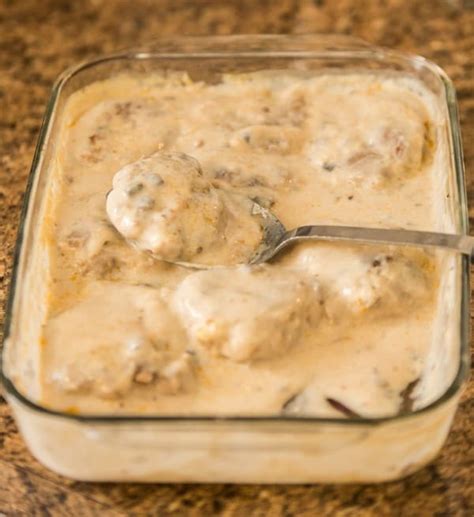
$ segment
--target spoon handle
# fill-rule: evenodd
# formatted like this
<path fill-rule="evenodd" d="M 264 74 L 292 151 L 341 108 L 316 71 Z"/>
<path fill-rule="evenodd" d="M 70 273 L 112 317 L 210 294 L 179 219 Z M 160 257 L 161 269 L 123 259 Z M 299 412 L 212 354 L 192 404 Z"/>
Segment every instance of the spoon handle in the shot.
<path fill-rule="evenodd" d="M 474 237 L 463 235 L 396 229 L 385 229 L 343 226 L 323 225 L 309 225 L 286 231 L 275 248 L 273 256 L 278 253 L 285 247 L 291 243 L 304 240 L 335 240 L 352 241 L 371 244 L 386 244 L 391 245 L 395 244 L 409 246 L 443 248 L 453 250 L 469 256 L 474 264 Z"/>

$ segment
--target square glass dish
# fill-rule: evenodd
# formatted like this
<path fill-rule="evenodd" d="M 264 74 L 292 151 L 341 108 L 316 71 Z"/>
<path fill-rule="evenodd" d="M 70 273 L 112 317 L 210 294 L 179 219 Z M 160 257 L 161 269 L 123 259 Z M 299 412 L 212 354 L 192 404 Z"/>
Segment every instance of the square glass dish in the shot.
<path fill-rule="evenodd" d="M 402 477 L 423 466 L 435 457 L 446 438 L 468 373 L 469 319 L 469 262 L 467 257 L 448 256 L 441 294 L 448 300 L 440 310 L 423 381 L 427 386 L 434 385 L 423 404 L 411 411 L 392 416 L 368 418 L 342 418 L 302 416 L 124 415 L 62 412 L 39 403 L 40 327 L 44 317 L 48 260 L 39 225 L 45 216 L 45 205 L 53 189 L 50 175 L 57 151 L 58 136 L 66 103 L 73 94 L 87 85 L 125 73 L 145 76 L 150 73 L 168 71 L 186 72 L 192 79 L 214 84 L 221 82 L 223 74 L 267 70 L 301 70 L 313 73 L 379 72 L 416 78 L 433 94 L 443 115 L 438 135 L 446 144 L 447 168 L 437 180 L 442 192 L 447 216 L 436 230 L 462 234 L 469 233 L 460 134 L 454 88 L 443 71 L 425 59 L 372 47 L 351 38 L 304 36 L 246 36 L 183 39 L 100 58 L 77 66 L 63 73 L 55 85 L 46 112 L 30 174 L 19 231 L 6 318 L 1 374 L 5 393 L 24 438 L 35 457 L 50 469 L 74 479 L 96 481 L 287 483 L 381 482 Z"/>

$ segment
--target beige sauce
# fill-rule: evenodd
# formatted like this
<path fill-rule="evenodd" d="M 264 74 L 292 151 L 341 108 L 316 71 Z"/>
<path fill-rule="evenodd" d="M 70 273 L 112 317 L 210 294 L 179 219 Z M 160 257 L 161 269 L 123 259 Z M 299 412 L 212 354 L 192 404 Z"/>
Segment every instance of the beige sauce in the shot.
<path fill-rule="evenodd" d="M 43 403 L 74 412 L 173 414 L 296 414 L 330 416 L 375 416 L 393 414 L 406 407 L 423 367 L 431 339 L 438 279 L 436 256 L 417 250 L 316 243 L 299 245 L 270 265 L 256 267 L 234 266 L 197 272 L 161 261 L 200 258 L 204 264 L 240 263 L 262 235 L 247 211 L 247 198 L 273 210 L 287 228 L 308 224 L 345 224 L 430 229 L 436 227 L 433 169 L 436 165 L 436 127 L 423 92 L 415 81 L 371 75 L 302 76 L 279 73 L 228 76 L 220 85 L 193 83 L 184 76 L 134 78 L 125 76 L 91 85 L 75 94 L 68 103 L 55 172 L 62 185 L 55 201 L 51 245 L 53 272 L 49 311 L 43 339 Z"/>

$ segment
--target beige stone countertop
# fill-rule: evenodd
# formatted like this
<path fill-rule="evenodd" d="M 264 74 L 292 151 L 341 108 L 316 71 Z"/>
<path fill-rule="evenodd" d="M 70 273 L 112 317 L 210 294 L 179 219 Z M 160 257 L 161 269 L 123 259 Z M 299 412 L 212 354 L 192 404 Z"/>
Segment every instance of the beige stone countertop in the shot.
<path fill-rule="evenodd" d="M 60 72 L 79 61 L 126 47 L 148 42 L 157 37 L 190 34 L 270 33 L 342 33 L 361 37 L 368 42 L 421 54 L 441 65 L 453 80 L 458 91 L 471 213 L 474 217 L 474 1 L 470 0 L 196 0 L 84 0 L 77 2 L 66 0 L 0 0 L 0 236 L 0 303 L 4 300 L 8 289 L 13 249 L 24 190 L 44 109 L 53 81 Z M 76 482 L 60 477 L 41 466 L 31 457 L 19 435 L 6 403 L 0 397 L 0 515 L 117 516 L 136 515 L 245 516 L 414 516 L 474 516 L 474 389 L 471 381 L 463 397 L 449 438 L 439 457 L 429 466 L 401 481 L 378 485 L 210 485 L 177 485 L 103 484 Z"/>

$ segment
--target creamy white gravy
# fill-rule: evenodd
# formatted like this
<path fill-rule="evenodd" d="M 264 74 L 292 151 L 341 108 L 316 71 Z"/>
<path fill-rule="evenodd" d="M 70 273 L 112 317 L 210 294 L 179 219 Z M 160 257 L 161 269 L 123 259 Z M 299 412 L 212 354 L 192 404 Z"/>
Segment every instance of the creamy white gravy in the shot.
<path fill-rule="evenodd" d="M 73 412 L 173 414 L 292 414 L 334 416 L 376 416 L 394 414 L 408 407 L 430 346 L 439 274 L 435 255 L 418 250 L 316 243 L 299 245 L 270 265 L 195 271 L 157 260 L 163 248 L 179 256 L 208 243 L 212 252 L 216 237 L 206 219 L 222 228 L 231 217 L 215 199 L 201 211 L 198 203 L 183 201 L 184 186 L 168 172 L 166 178 L 141 177 L 145 160 L 147 172 L 184 152 L 203 174 L 196 180 L 231 195 L 244 195 L 271 209 L 287 228 L 305 224 L 344 224 L 429 229 L 436 228 L 434 172 L 438 130 L 424 92 L 414 80 L 366 74 L 317 76 L 276 72 L 226 76 L 221 84 L 194 83 L 185 76 L 119 77 L 90 85 L 72 96 L 66 108 L 53 175 L 60 183 L 53 196 L 52 217 L 48 220 L 53 271 L 42 345 L 42 403 Z M 245 224 L 239 235 L 228 237 L 234 259 L 252 238 Z M 166 196 L 152 197 L 163 179 L 169 190 Z M 165 209 L 177 219 L 168 225 L 161 215 Z M 159 221 L 161 236 L 168 231 L 169 241 L 153 234 Z M 138 175 L 143 193 L 133 198 Z M 177 225 L 180 213 L 187 213 L 186 226 Z"/>

